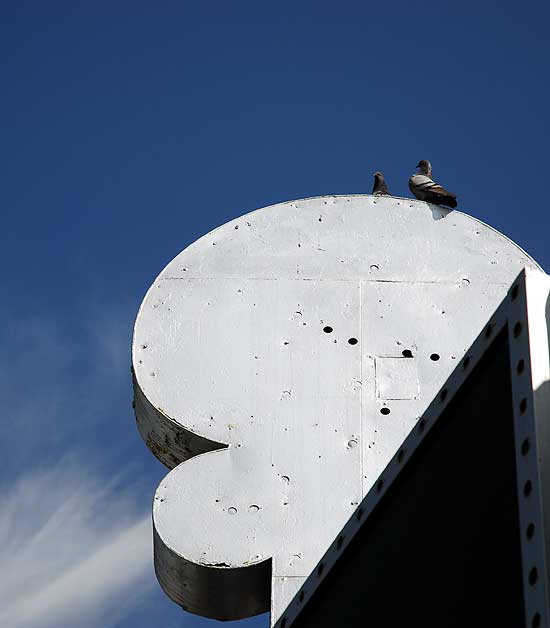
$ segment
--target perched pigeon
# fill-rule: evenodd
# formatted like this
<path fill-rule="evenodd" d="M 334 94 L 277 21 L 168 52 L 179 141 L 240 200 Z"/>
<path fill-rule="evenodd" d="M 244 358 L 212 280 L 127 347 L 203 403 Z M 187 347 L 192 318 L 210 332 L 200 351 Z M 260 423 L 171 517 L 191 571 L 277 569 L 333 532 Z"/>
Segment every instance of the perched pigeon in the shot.
<path fill-rule="evenodd" d="M 386 182 L 382 173 L 378 171 L 374 173 L 374 183 L 373 187 L 372 194 L 379 195 L 385 195 L 389 194 Z"/>
<path fill-rule="evenodd" d="M 457 197 L 432 180 L 432 170 L 431 163 L 426 160 L 421 160 L 417 166 L 419 173 L 411 176 L 409 180 L 409 188 L 416 198 L 420 200 L 439 205 L 444 205 L 453 208 L 457 207 Z"/>

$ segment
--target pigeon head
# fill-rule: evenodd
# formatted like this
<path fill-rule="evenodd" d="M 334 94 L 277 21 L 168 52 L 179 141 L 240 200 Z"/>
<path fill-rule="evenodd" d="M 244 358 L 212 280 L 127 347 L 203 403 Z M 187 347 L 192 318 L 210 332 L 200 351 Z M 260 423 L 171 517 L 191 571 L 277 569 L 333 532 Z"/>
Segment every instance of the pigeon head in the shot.
<path fill-rule="evenodd" d="M 432 169 L 431 163 L 427 160 L 420 160 L 417 165 L 416 167 L 420 170 L 421 173 L 429 176 L 431 175 Z"/>

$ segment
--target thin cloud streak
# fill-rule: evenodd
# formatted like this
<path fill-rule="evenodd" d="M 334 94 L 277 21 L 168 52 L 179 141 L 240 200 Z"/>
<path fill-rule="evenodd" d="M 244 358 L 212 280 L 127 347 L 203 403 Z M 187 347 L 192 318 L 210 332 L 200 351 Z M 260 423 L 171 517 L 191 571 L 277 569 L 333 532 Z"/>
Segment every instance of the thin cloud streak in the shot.
<path fill-rule="evenodd" d="M 35 472 L 23 476 L 3 499 L 0 514 L 0 571 L 3 575 L 0 590 L 0 625 L 14 628 L 93 627 L 112 628 L 144 602 L 155 585 L 152 575 L 151 525 L 150 516 L 138 512 L 132 499 L 119 488 L 115 480 L 110 486 L 103 486 L 99 475 L 73 461 L 63 460 L 55 468 L 45 473 Z"/>
<path fill-rule="evenodd" d="M 36 312 L 20 318 L 9 312 L 0 313 L 0 341 L 3 347 L 2 361 L 4 368 L 0 369 L 0 396 L 3 400 L 4 436 L 1 449 L 4 469 L 0 484 L 24 470 L 48 463 L 76 447 L 88 459 L 100 460 L 116 470 L 121 455 L 132 464 L 139 463 L 130 449 L 137 438 L 131 407 L 132 390 L 129 370 L 131 325 L 129 314 L 118 303 L 96 315 L 97 306 L 91 305 L 87 311 L 82 304 L 77 304 L 69 317 L 78 323 L 68 330 L 63 327 L 61 313 L 58 318 L 50 312 Z"/>

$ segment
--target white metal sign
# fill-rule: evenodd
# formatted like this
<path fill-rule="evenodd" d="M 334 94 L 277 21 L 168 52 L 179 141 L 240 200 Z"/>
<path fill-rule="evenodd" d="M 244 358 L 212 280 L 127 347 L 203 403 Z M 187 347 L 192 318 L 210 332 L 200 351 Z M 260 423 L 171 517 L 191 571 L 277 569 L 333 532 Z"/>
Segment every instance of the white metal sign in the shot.
<path fill-rule="evenodd" d="M 467 215 L 409 199 L 355 195 L 305 199 L 272 206 L 241 217 L 207 234 L 178 255 L 159 275 L 144 298 L 136 323 L 133 346 L 137 424 L 152 452 L 172 470 L 161 483 L 154 499 L 155 565 L 160 583 L 171 598 L 192 612 L 220 619 L 236 619 L 270 609 L 274 624 L 464 354 L 523 267 L 539 268 L 526 254 L 506 237 Z"/>

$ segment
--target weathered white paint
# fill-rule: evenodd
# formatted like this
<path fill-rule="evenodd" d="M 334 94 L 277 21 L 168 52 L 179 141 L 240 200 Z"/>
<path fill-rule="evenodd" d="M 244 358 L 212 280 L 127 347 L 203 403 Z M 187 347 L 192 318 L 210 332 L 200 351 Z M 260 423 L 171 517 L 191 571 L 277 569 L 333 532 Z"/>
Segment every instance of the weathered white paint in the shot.
<path fill-rule="evenodd" d="M 272 624 L 279 616 L 440 388 L 523 267 L 539 268 L 525 253 L 504 236 L 467 215 L 407 199 L 360 195 L 304 199 L 264 208 L 225 224 L 188 247 L 164 269 L 145 297 L 136 322 L 133 349 L 137 419 L 140 432 L 155 455 L 172 469 L 158 488 L 154 504 L 156 574 L 168 595 L 193 612 L 223 619 L 234 619 L 267 610 L 265 584 L 270 576 L 268 559 L 272 558 Z"/>
<path fill-rule="evenodd" d="M 548 317 L 550 313 L 550 275 L 535 272 L 526 272 L 526 279 L 527 311 L 529 333 L 530 355 L 532 386 L 535 391 L 550 380 L 550 353 L 548 333 Z"/>
<path fill-rule="evenodd" d="M 549 332 L 550 310 L 550 277 L 544 273 L 525 271 L 525 281 L 517 281 L 510 294 L 509 323 L 511 374 L 513 385 L 515 419 L 515 435 L 518 458 L 517 470 L 523 566 L 524 570 L 524 595 L 528 625 L 550 626 L 549 604 L 550 600 L 550 417 L 550 365 Z M 536 586 L 531 582 L 531 571 L 537 569 L 538 576 Z M 538 624 L 533 618 L 536 614 L 540 615 Z M 526 492 L 526 485 L 530 486 L 528 496 Z M 533 534 L 528 533 L 531 526 Z"/>
<path fill-rule="evenodd" d="M 511 384 L 516 458 L 515 466 L 517 485 L 523 578 L 525 625 L 550 628 L 550 416 L 550 276 L 527 267 L 512 283 L 509 290 L 443 386 L 423 413 L 418 425 L 410 432 L 353 515 L 348 519 L 314 569 L 286 608 L 280 610 L 275 628 L 290 628 L 304 607 L 316 593 L 319 586 L 341 559 L 343 550 L 354 541 L 355 535 L 367 525 L 379 501 L 402 473 L 408 474 L 402 462 L 414 457 L 416 449 L 422 446 L 423 440 L 436 425 L 456 394 L 472 375 L 486 351 L 493 350 L 493 341 L 503 332 L 507 333 L 509 351 L 500 357 L 509 362 L 509 381 L 495 382 L 497 394 L 499 385 L 506 388 Z M 338 572 L 337 579 L 347 577 Z"/>

